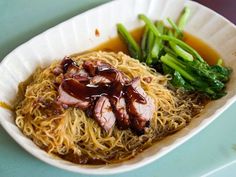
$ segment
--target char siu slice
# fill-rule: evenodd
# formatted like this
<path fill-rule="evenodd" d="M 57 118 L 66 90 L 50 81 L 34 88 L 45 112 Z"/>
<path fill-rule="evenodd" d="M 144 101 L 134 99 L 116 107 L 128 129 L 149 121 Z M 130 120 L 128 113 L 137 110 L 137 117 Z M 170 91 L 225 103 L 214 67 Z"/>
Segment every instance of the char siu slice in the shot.
<path fill-rule="evenodd" d="M 102 80 L 100 81 L 104 83 L 115 82 L 119 82 L 124 83 L 129 80 L 128 79 L 126 76 L 116 69 L 109 64 L 101 61 L 97 61 L 93 60 L 95 61 L 85 61 L 83 65 L 83 68 L 88 72 L 90 76 L 98 77 Z M 97 78 L 96 79 L 97 81 Z"/>
<path fill-rule="evenodd" d="M 90 103 L 89 101 L 81 100 L 70 95 L 65 91 L 63 89 L 61 84 L 59 87 L 58 93 L 59 91 L 59 94 L 58 103 L 61 104 L 69 106 L 73 106 L 81 109 L 84 110 L 88 108 Z"/>
<path fill-rule="evenodd" d="M 113 108 L 113 112 L 115 113 L 116 118 L 116 122 L 119 129 L 125 129 L 129 128 L 130 124 L 129 115 L 127 112 L 126 105 L 126 103 L 123 90 L 124 89 L 124 85 L 120 82 L 114 82 L 112 86 L 111 92 L 109 96 L 109 98 Z"/>
<path fill-rule="evenodd" d="M 94 107 L 94 118 L 103 129 L 107 131 L 112 128 L 112 127 L 114 124 L 116 119 L 114 113 L 113 113 L 111 105 L 109 99 L 105 96 L 101 96 L 97 101 Z"/>
<path fill-rule="evenodd" d="M 66 74 L 63 76 L 66 78 L 74 78 L 79 81 L 89 81 L 89 77 L 87 72 L 83 69 L 81 69 L 77 66 L 71 65 L 68 69 Z"/>
<path fill-rule="evenodd" d="M 76 61 L 73 61 L 70 57 L 66 57 L 62 60 L 61 64 L 61 68 L 62 68 L 64 73 L 66 73 L 69 67 L 73 65 L 76 66 L 77 66 L 75 62 Z"/>
<path fill-rule="evenodd" d="M 111 98 L 110 100 L 112 104 L 114 113 L 115 113 L 117 124 L 118 128 L 123 130 L 129 128 L 130 124 L 129 114 L 127 113 L 126 106 L 125 98 L 123 96 L 117 99 Z"/>
<path fill-rule="evenodd" d="M 101 62 L 103 61 L 90 60 L 89 61 L 85 61 L 83 64 L 83 68 L 88 72 L 90 76 L 94 76 L 97 75 L 98 70 L 100 70 L 112 68 L 112 66 L 107 63 Z"/>
<path fill-rule="evenodd" d="M 140 84 L 140 79 L 135 77 L 127 87 L 126 90 L 127 105 L 128 111 L 131 117 L 132 128 L 137 132 L 142 133 L 145 127 L 149 125 L 149 121 L 150 121 L 153 115 L 155 107 L 154 102 L 154 100 L 149 96 L 148 96 L 142 88 Z"/>
<path fill-rule="evenodd" d="M 93 77 L 92 77 L 90 81 L 91 84 L 96 84 L 94 85 L 99 84 L 103 83 L 101 84 L 107 84 L 111 83 L 111 81 L 105 77 L 103 76 L 98 75 Z"/>

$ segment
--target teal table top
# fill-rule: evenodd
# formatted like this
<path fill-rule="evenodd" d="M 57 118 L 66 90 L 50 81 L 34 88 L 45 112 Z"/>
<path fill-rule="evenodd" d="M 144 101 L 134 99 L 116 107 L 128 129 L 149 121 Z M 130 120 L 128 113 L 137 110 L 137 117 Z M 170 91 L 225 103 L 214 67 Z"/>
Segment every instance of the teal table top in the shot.
<path fill-rule="evenodd" d="M 212 124 L 188 141 L 176 149 L 160 159 L 146 166 L 133 171 L 112 176 L 128 177 L 170 177 L 174 176 L 181 177 L 201 176 L 220 177 L 232 177 L 236 175 L 236 102 L 216 120 Z M 0 59 L 3 59 L 9 52 L 22 43 L 25 42 L 34 36 L 55 25 L 90 8 L 109 1 L 110 0 L 42 0 L 38 1 L 34 0 L 0 0 Z M 71 173 L 51 166 L 35 158 L 23 149 L 6 133 L 4 129 L 0 125 L 0 177 L 50 177 L 54 176 L 59 177 L 83 177 L 88 175 Z"/>

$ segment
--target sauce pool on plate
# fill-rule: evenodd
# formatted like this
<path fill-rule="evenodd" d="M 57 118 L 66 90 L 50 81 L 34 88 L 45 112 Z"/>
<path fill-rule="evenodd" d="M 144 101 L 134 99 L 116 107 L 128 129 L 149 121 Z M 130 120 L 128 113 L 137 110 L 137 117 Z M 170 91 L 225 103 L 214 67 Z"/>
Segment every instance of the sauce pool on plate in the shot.
<path fill-rule="evenodd" d="M 189 45 L 197 51 L 203 58 L 208 64 L 213 65 L 217 63 L 217 61 L 220 57 L 220 56 L 216 51 L 203 41 L 195 36 L 192 35 L 186 32 L 185 31 L 183 40 Z M 121 51 L 127 54 L 129 53 L 125 44 L 119 36 L 112 38 L 105 42 L 99 45 L 92 50 L 101 50 L 117 52 Z M 142 27 L 140 28 L 138 28 L 131 31 L 131 33 L 135 40 L 139 43 L 141 42 L 141 38 L 144 31 L 144 28 Z"/>

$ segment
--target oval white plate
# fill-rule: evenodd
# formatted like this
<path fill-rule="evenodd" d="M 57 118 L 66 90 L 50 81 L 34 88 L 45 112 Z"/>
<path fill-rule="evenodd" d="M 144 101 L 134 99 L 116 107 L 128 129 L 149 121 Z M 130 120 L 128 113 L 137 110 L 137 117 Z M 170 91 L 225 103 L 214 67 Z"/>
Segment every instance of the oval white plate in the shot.
<path fill-rule="evenodd" d="M 142 25 L 143 23 L 137 20 L 137 15 L 142 12 L 152 19 L 165 19 L 169 17 L 176 21 L 176 19 L 185 5 L 189 6 L 191 10 L 191 17 L 186 27 L 186 31 L 202 39 L 219 52 L 226 64 L 236 70 L 236 64 L 235 60 L 236 50 L 236 27 L 226 19 L 207 8 L 195 2 L 180 0 L 117 0 L 101 6 L 74 17 L 54 27 L 35 37 L 17 48 L 4 58 L 0 65 L 0 87 L 1 91 L 0 100 L 11 104 L 16 95 L 19 82 L 24 81 L 35 69 L 38 65 L 45 66 L 51 63 L 54 59 L 62 58 L 66 55 L 80 52 L 91 48 L 116 35 L 116 24 L 119 22 L 123 23 L 128 29 L 132 29 Z M 189 126 L 157 143 L 147 150 L 130 160 L 119 164 L 93 167 L 77 165 L 51 156 L 44 151 L 40 149 L 30 140 L 24 136 L 14 123 L 14 118 L 12 113 L 4 109 L 0 108 L 0 122 L 6 131 L 25 149 L 33 155 L 51 165 L 64 169 L 76 172 L 90 174 L 112 174 L 132 170 L 147 164 L 161 157 L 177 147 L 192 137 L 208 125 L 236 100 L 236 75 L 234 71 L 227 87 L 228 94 L 219 100 L 211 102 L 205 109 L 199 118 L 193 120 Z M 100 32 L 100 37 L 96 37 L 95 32 L 98 28 Z"/>

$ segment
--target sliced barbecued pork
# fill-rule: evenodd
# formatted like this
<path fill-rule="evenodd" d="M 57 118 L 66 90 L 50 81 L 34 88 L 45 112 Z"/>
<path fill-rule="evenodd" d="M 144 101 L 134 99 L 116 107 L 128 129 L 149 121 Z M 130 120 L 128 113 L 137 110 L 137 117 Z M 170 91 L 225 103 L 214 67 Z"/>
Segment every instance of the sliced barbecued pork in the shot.
<path fill-rule="evenodd" d="M 77 79 L 73 78 L 66 78 L 68 79 L 64 79 L 59 87 L 59 96 L 58 101 L 64 103 L 62 104 L 71 105 L 82 109 L 86 109 L 89 105 L 90 101 L 94 98 L 96 98 L 103 95 L 104 94 L 106 94 L 110 88 L 111 87 L 104 84 L 97 85 L 89 84 L 89 83 L 84 81 L 84 80 L 81 81 Z"/>
<path fill-rule="evenodd" d="M 84 110 L 88 108 L 90 103 L 89 101 L 82 100 L 72 96 L 65 91 L 62 86 L 63 85 L 60 85 L 58 90 L 59 94 L 58 100 L 57 101 L 58 103 L 63 105 L 64 106 L 73 106 L 81 109 Z"/>
<path fill-rule="evenodd" d="M 131 118 L 132 128 L 138 133 L 143 133 L 144 128 L 149 125 L 149 121 L 150 121 L 153 115 L 155 107 L 154 102 L 154 100 L 149 96 L 148 96 L 142 88 L 140 84 L 140 79 L 138 78 L 134 78 L 128 86 L 127 86 L 126 90 L 127 106 L 129 115 L 130 113 Z"/>
<path fill-rule="evenodd" d="M 67 78 L 74 78 L 80 80 L 88 80 L 89 75 L 84 69 L 79 67 L 72 59 L 68 58 L 67 58 L 63 60 L 61 64 L 62 67 L 64 72 L 64 77 Z"/>
<path fill-rule="evenodd" d="M 100 76 L 104 77 L 109 80 L 111 81 L 109 82 L 115 82 L 126 83 L 128 80 L 128 78 L 123 74 L 121 72 L 114 68 L 105 68 L 107 69 L 103 69 L 99 70 L 98 68 L 97 74 Z"/>
<path fill-rule="evenodd" d="M 94 85 L 99 84 L 107 84 L 111 83 L 111 81 L 105 77 L 103 76 L 98 75 L 93 77 L 92 77 L 90 81 L 91 84 L 96 84 Z"/>
<path fill-rule="evenodd" d="M 101 61 L 93 60 L 87 60 L 89 61 L 85 61 L 83 64 L 83 68 L 88 72 L 90 76 L 94 76 L 98 74 L 98 72 L 97 74 L 98 70 L 109 69 L 113 67 L 107 63 Z"/>
<path fill-rule="evenodd" d="M 61 63 L 61 67 L 63 71 L 63 73 L 66 73 L 69 67 L 73 65 L 76 66 L 77 66 L 76 62 L 74 61 L 69 57 L 64 57 L 64 58 Z"/>
<path fill-rule="evenodd" d="M 125 129 L 129 128 L 130 124 L 129 114 L 127 113 L 126 104 L 126 103 L 123 90 L 124 89 L 124 85 L 120 82 L 114 82 L 111 89 L 111 93 L 109 95 L 109 99 L 111 103 L 113 108 L 113 112 L 115 113 L 116 119 L 117 121 L 116 122 L 119 129 Z"/>
<path fill-rule="evenodd" d="M 111 105 L 109 99 L 105 96 L 101 96 L 96 102 L 95 106 L 94 107 L 94 118 L 103 129 L 107 131 L 110 129 L 111 129 L 115 122 L 116 118 L 114 113 L 113 113 Z"/>
<path fill-rule="evenodd" d="M 106 81 L 105 82 L 108 83 L 108 79 L 111 82 L 119 82 L 124 83 L 128 81 L 128 78 L 122 73 L 113 67 L 109 64 L 101 61 L 89 60 L 91 61 L 85 61 L 83 64 L 83 68 L 88 72 L 90 76 L 94 77 L 99 76 L 99 77 L 104 84 L 104 81 L 106 77 Z M 96 79 L 97 81 L 97 78 Z"/>
<path fill-rule="evenodd" d="M 75 61 L 74 61 L 69 57 L 65 57 L 62 61 L 59 67 L 58 65 L 53 71 L 54 74 L 57 75 L 61 74 L 62 73 L 64 74 L 64 78 L 75 78 L 81 81 L 83 80 L 87 80 L 90 78 L 88 78 L 89 76 L 87 72 L 82 68 L 81 68 L 77 65 Z"/>
<path fill-rule="evenodd" d="M 59 66 L 58 66 L 54 68 L 53 73 L 53 74 L 57 76 L 61 74 L 62 72 L 63 74 L 63 69 Z"/>
<path fill-rule="evenodd" d="M 60 75 L 62 73 L 66 73 L 69 66 L 70 67 L 71 65 L 75 65 L 76 67 L 76 63 L 69 57 L 64 57 L 60 65 L 54 68 L 53 73 L 56 75 Z"/>
<path fill-rule="evenodd" d="M 116 117 L 118 127 L 121 129 L 125 129 L 129 128 L 130 122 L 128 112 L 127 114 L 125 99 L 122 95 L 123 93 L 123 85 L 127 79 L 122 73 L 108 64 L 100 61 L 86 61 L 83 65 L 88 73 L 93 76 L 90 82 L 90 83 L 95 84 L 108 84 L 112 85 L 112 87 L 109 92 L 109 99 Z"/>
<path fill-rule="evenodd" d="M 81 69 L 77 66 L 71 65 L 68 69 L 66 73 L 64 75 L 65 78 L 74 78 L 80 81 L 88 81 L 89 79 L 88 73 L 83 69 Z"/>
<path fill-rule="evenodd" d="M 152 117 L 155 108 L 153 99 L 145 93 L 140 84 L 140 79 L 136 78 L 131 81 L 121 72 L 109 64 L 102 61 L 94 61 L 96 60 L 85 61 L 82 66 L 77 66 L 73 60 L 69 58 L 65 58 L 61 63 L 61 67 L 64 73 L 63 78 L 58 90 L 59 92 L 58 103 L 64 106 L 71 106 L 85 110 L 89 117 L 93 117 L 104 130 L 108 131 L 114 124 L 116 122 L 119 129 L 126 129 L 131 127 L 138 134 L 142 133 Z"/>
<path fill-rule="evenodd" d="M 123 130 L 129 128 L 130 124 L 130 120 L 128 112 L 127 114 L 126 105 L 125 99 L 123 96 L 117 99 L 111 98 L 110 101 L 112 105 L 113 109 L 114 112 L 116 117 L 116 121 L 118 128 Z"/>

